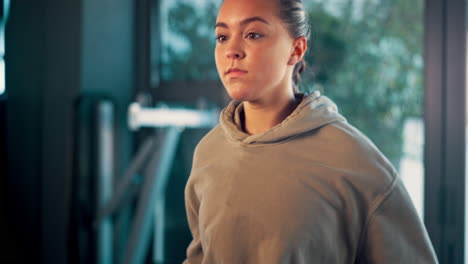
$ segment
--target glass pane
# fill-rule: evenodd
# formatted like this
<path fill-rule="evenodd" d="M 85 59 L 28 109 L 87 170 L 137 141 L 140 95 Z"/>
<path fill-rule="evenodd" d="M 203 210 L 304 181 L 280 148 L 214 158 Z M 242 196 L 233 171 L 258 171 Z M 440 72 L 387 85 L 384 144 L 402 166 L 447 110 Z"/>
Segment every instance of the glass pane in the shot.
<path fill-rule="evenodd" d="M 161 16 L 162 62 L 161 79 L 163 82 L 172 81 L 197 81 L 218 80 L 218 76 L 214 61 L 214 49 L 215 45 L 214 26 L 216 19 L 218 7 L 222 0 L 180 0 L 176 1 L 172 0 L 163 0 L 161 3 Z"/>

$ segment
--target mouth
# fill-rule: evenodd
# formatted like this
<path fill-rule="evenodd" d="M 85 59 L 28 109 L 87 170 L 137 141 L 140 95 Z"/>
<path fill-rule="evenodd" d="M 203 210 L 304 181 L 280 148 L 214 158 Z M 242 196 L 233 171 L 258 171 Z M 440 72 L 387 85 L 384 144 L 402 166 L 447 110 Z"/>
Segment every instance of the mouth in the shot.
<path fill-rule="evenodd" d="M 225 72 L 225 75 L 240 76 L 247 73 L 248 71 L 236 68 L 230 68 L 229 70 Z"/>

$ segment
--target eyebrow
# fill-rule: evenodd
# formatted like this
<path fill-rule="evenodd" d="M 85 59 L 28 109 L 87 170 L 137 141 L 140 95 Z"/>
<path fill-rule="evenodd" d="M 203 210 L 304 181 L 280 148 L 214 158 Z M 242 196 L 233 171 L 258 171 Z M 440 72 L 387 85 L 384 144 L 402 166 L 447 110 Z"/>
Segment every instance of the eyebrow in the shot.
<path fill-rule="evenodd" d="M 248 18 L 241 21 L 240 24 L 242 26 L 251 23 L 255 21 L 258 21 L 269 25 L 270 23 L 266 20 L 258 16 L 253 17 L 249 18 Z M 228 25 L 226 23 L 222 22 L 218 22 L 217 24 L 216 22 L 215 28 L 219 27 L 228 28 Z"/>

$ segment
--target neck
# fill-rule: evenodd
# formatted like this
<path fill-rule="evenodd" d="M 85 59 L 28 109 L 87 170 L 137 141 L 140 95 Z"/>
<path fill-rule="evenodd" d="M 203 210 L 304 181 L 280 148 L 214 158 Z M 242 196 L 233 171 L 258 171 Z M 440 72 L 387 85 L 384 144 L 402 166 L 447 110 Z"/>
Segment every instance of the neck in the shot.
<path fill-rule="evenodd" d="M 299 103 L 296 99 L 292 91 L 286 96 L 276 97 L 274 100 L 258 102 L 254 102 L 244 101 L 244 119 L 243 128 L 246 133 L 253 135 L 262 133 L 270 129 L 279 124 L 292 113 Z"/>

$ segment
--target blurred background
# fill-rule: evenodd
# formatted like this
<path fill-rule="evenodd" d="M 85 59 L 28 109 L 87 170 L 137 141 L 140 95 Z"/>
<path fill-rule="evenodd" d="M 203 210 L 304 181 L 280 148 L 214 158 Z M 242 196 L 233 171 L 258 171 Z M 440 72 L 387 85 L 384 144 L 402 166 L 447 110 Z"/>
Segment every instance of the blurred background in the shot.
<path fill-rule="evenodd" d="M 0 221 L 0 263 L 182 263 L 191 237 L 184 208 L 184 188 L 190 172 L 193 151 L 197 143 L 216 123 L 218 112 L 230 101 L 218 77 L 214 62 L 214 25 L 220 0 L 2 0 L 0 14 Z M 420 216 L 425 222 L 441 263 L 466 263 L 465 206 L 466 42 L 465 1 L 459 0 L 304 0 L 313 27 L 306 60 L 309 68 L 303 76 L 301 89 L 305 92 L 318 91 L 334 100 L 348 121 L 370 137 L 399 171 Z"/>

